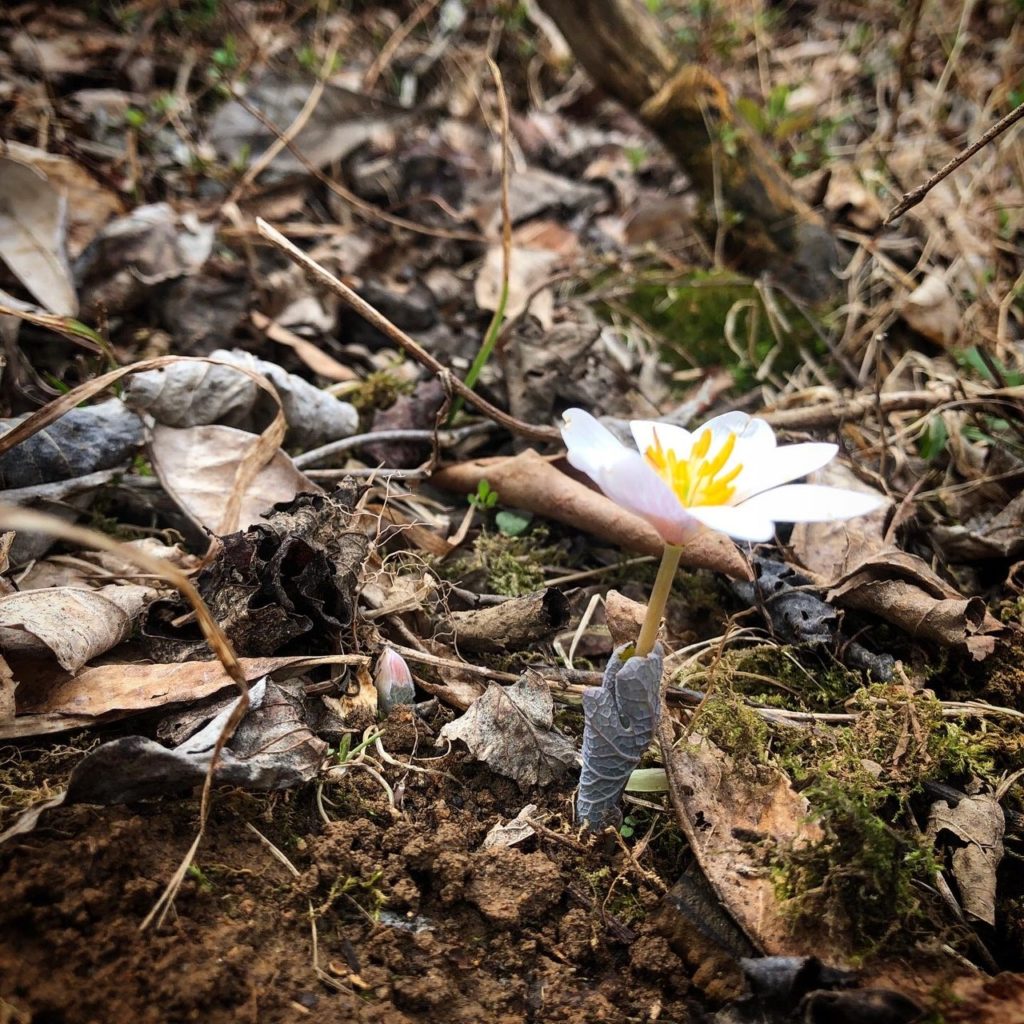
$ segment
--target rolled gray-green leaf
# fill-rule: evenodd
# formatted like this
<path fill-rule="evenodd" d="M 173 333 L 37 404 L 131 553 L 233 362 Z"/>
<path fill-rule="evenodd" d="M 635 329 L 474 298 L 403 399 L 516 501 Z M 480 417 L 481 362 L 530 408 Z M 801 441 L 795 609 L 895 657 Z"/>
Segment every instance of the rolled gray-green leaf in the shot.
<path fill-rule="evenodd" d="M 582 752 L 583 762 L 576 804 L 577 819 L 596 831 L 621 822 L 620 799 L 629 777 L 653 739 L 660 715 L 663 654 L 660 645 L 648 656 L 621 658 L 630 645 L 623 645 L 614 651 L 608 663 L 601 686 L 587 688 L 583 695 L 585 721 Z"/>

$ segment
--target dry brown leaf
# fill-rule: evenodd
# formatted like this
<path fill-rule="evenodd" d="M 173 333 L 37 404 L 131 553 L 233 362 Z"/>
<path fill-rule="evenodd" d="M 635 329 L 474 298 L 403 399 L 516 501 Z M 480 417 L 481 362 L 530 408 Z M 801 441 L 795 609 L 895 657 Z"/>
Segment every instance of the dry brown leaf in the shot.
<path fill-rule="evenodd" d="M 960 314 L 956 300 L 942 276 L 930 273 L 900 304 L 900 315 L 913 330 L 944 348 L 949 349 L 960 335 Z"/>
<path fill-rule="evenodd" d="M 539 812 L 537 805 L 531 803 L 524 806 L 515 817 L 504 824 L 496 823 L 489 831 L 481 844 L 484 849 L 496 847 L 511 847 L 535 835 L 535 829 L 530 823 L 530 819 Z"/>
<path fill-rule="evenodd" d="M 534 679 L 529 675 L 507 688 L 491 682 L 483 695 L 473 703 L 465 714 L 442 728 L 440 738 L 450 740 L 462 740 L 476 759 L 483 761 L 494 771 L 513 779 L 525 788 L 550 784 L 578 766 L 579 756 L 574 744 L 553 726 L 553 699 L 549 688 L 543 679 Z"/>
<path fill-rule="evenodd" d="M 305 339 L 272 320 L 258 311 L 254 311 L 249 315 L 254 325 L 273 341 L 292 349 L 307 367 L 321 377 L 338 382 L 345 382 L 359 380 L 358 374 L 335 359 L 312 342 Z"/>
<path fill-rule="evenodd" d="M 78 310 L 78 301 L 65 251 L 67 199 L 59 193 L 40 170 L 4 155 L 0 160 L 0 259 L 45 309 L 58 316 L 74 316 Z"/>
<path fill-rule="evenodd" d="M 43 734 L 153 710 L 175 703 L 190 703 L 238 687 L 219 662 L 215 660 L 159 664 L 141 663 L 88 666 L 74 676 L 60 673 L 27 672 L 23 674 L 21 699 L 17 718 L 0 727 L 0 738 L 5 739 Z M 251 681 L 268 674 L 294 674 L 319 664 L 358 663 L 366 660 L 357 656 L 327 656 L 323 657 L 282 656 L 278 657 L 238 659 L 245 677 Z"/>
<path fill-rule="evenodd" d="M 5 653 L 32 656 L 52 654 L 66 671 L 74 673 L 89 660 L 111 649 L 130 636 L 136 617 L 157 594 L 152 588 L 132 585 L 110 585 L 94 591 L 65 587 L 11 594 L 0 599 L 0 647 Z"/>
<path fill-rule="evenodd" d="M 646 616 L 647 606 L 631 599 L 615 590 L 610 590 L 605 597 L 605 614 L 613 648 L 627 642 L 635 640 Z"/>
<path fill-rule="evenodd" d="M 953 560 L 966 562 L 977 559 L 989 559 L 1018 558 L 1024 550 L 1024 493 L 1014 498 L 1002 509 L 983 508 L 980 512 L 963 522 L 957 521 L 936 525 L 932 531 L 932 538 L 945 556 Z"/>
<path fill-rule="evenodd" d="M 8 156 L 43 173 L 54 188 L 67 199 L 67 254 L 74 260 L 112 216 L 123 213 L 124 207 L 118 195 L 92 177 L 82 165 L 67 157 L 9 140 L 5 145 L 5 151 Z"/>
<path fill-rule="evenodd" d="M 28 416 L 15 427 L 0 437 L 0 454 L 6 453 L 88 399 L 96 395 L 123 378 L 132 374 L 169 366 L 184 361 L 182 357 L 171 356 L 145 360 L 114 370 L 85 382 Z M 286 430 L 286 421 L 276 392 L 267 379 L 244 368 L 238 368 L 273 397 L 278 407 L 276 416 L 258 437 L 258 443 L 251 444 L 238 465 L 233 487 L 230 491 L 220 527 L 224 534 L 236 529 L 241 502 L 255 476 L 279 449 Z M 197 361 L 210 363 L 210 359 L 201 359 Z"/>
<path fill-rule="evenodd" d="M 843 162 L 835 162 L 829 165 L 830 176 L 823 206 L 835 220 L 848 223 L 860 231 L 873 232 L 881 226 L 886 211 L 877 196 L 865 187 L 855 168 Z"/>
<path fill-rule="evenodd" d="M 18 590 L 25 591 L 67 586 L 93 590 L 98 581 L 113 582 L 117 579 L 126 582 L 132 582 L 141 574 L 138 564 L 118 554 L 104 551 L 84 551 L 69 555 L 60 555 L 36 561 L 24 572 L 17 577 Z M 125 550 L 139 551 L 154 558 L 159 558 L 181 569 L 189 570 L 199 566 L 200 560 L 177 546 L 169 546 L 154 538 L 150 537 L 124 543 Z"/>
<path fill-rule="evenodd" d="M 794 791 L 786 776 L 766 766 L 740 769 L 731 757 L 706 738 L 694 733 L 676 744 L 671 721 L 665 715 L 658 732 L 676 814 L 703 873 L 724 906 L 754 944 L 766 955 L 801 955 L 814 945 L 806 930 L 796 937 L 782 909 L 765 859 L 771 855 L 821 840 L 821 829 L 809 820 L 808 801 Z M 837 941 L 816 948 L 817 955 L 831 963 L 843 963 L 848 957 Z"/>
<path fill-rule="evenodd" d="M 508 292 L 504 314 L 508 321 L 517 318 L 529 308 L 531 313 L 545 329 L 550 329 L 553 323 L 554 300 L 551 291 L 541 286 L 552 276 L 555 267 L 562 259 L 554 252 L 515 246 L 511 250 L 509 267 Z M 504 258 L 501 244 L 488 249 L 474 287 L 475 300 L 481 310 L 496 311 L 501 301 Z"/>
<path fill-rule="evenodd" d="M 14 718 L 16 710 L 16 694 L 17 682 L 6 660 L 0 655 L 0 726 Z"/>
<path fill-rule="evenodd" d="M 454 634 L 455 645 L 460 651 L 502 653 L 527 649 L 549 640 L 560 629 L 568 623 L 570 616 L 569 602 L 561 592 L 554 588 L 545 588 L 535 592 L 510 598 L 500 604 L 449 613 L 444 625 Z"/>
<path fill-rule="evenodd" d="M 475 460 L 447 467 L 432 475 L 431 482 L 444 489 L 463 494 L 475 492 L 480 481 L 486 479 L 503 504 L 555 520 L 632 551 L 660 556 L 665 544 L 651 525 L 621 508 L 602 494 L 557 469 L 534 450 L 528 449 L 513 457 Z M 683 548 L 681 563 L 688 567 L 713 569 L 735 578 L 750 579 L 750 572 L 746 562 L 734 544 L 722 534 L 707 531 Z"/>
<path fill-rule="evenodd" d="M 402 537 L 429 554 L 443 559 L 452 553 L 457 545 L 425 526 L 415 521 L 392 505 L 384 505 L 376 503 L 371 503 L 366 506 L 367 513 L 380 516 L 384 520 L 400 528 L 398 532 Z"/>
<path fill-rule="evenodd" d="M 153 430 L 150 452 L 154 468 L 164 488 L 181 509 L 203 528 L 218 533 L 223 532 L 225 512 L 240 463 L 259 439 L 256 435 L 230 427 L 215 425 L 179 429 L 158 425 Z M 283 451 L 279 451 L 260 468 L 244 493 L 238 515 L 237 529 L 245 529 L 261 520 L 274 504 L 291 500 L 301 491 L 321 493 L 320 488 L 301 473 Z"/>
<path fill-rule="evenodd" d="M 991 635 L 1002 630 L 1001 624 L 988 613 L 984 601 L 979 597 L 964 598 L 953 587 L 932 571 L 921 558 L 898 550 L 886 550 L 873 555 L 839 580 L 826 599 L 845 607 L 866 611 L 892 623 L 911 635 L 947 646 L 963 646 L 977 660 L 982 660 L 994 651 L 995 637 Z"/>
<path fill-rule="evenodd" d="M 1004 850 L 1005 815 L 995 796 L 990 793 L 962 797 L 955 805 L 944 799 L 936 800 L 930 808 L 927 833 L 936 845 L 953 847 L 950 857 L 952 875 L 956 881 L 962 906 L 967 915 L 994 927 L 996 920 L 996 902 L 997 872 Z M 944 833 L 952 837 L 952 843 Z"/>

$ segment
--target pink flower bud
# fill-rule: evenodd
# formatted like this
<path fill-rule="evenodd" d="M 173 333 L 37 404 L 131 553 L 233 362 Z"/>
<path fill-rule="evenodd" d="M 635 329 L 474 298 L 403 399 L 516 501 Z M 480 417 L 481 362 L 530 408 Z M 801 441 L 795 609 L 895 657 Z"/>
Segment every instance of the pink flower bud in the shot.
<path fill-rule="evenodd" d="M 374 675 L 374 682 L 378 695 L 378 706 L 386 715 L 395 705 L 412 703 L 414 698 L 414 685 L 408 665 L 402 656 L 389 647 L 385 647 L 378 659 Z"/>

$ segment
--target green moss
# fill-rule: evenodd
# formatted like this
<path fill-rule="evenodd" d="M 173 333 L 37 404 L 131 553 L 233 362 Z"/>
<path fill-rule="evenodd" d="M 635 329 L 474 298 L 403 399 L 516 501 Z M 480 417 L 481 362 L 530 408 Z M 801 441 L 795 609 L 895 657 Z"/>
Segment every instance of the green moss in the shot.
<path fill-rule="evenodd" d="M 696 712 L 693 719 L 694 728 L 732 756 L 738 768 L 752 764 L 763 764 L 767 756 L 770 734 L 769 725 L 736 694 L 727 689 L 720 689 L 709 695 Z"/>
<path fill-rule="evenodd" d="M 692 670 L 674 681 L 679 685 L 708 690 L 721 684 L 746 697 L 753 704 L 783 707 L 793 710 L 820 711 L 843 710 L 843 702 L 861 686 L 861 676 L 828 656 L 796 647 L 765 644 L 760 646 L 737 648 L 726 652 L 707 669 Z"/>
<path fill-rule="evenodd" d="M 553 560 L 555 556 L 554 549 L 544 544 L 549 534 L 544 526 L 536 526 L 527 533 L 514 536 L 483 530 L 474 542 L 471 556 L 438 566 L 438 572 L 448 579 L 461 580 L 471 576 L 482 574 L 486 581 L 486 587 L 492 593 L 508 596 L 519 596 L 539 589 L 544 583 L 543 565 Z"/>
<path fill-rule="evenodd" d="M 727 366 L 731 368 L 739 387 L 748 388 L 757 384 L 756 373 L 770 357 L 774 369 L 785 373 L 803 362 L 802 348 L 825 356 L 824 344 L 802 314 L 782 296 L 773 296 L 786 323 L 776 320 L 774 329 L 759 292 L 749 280 L 731 272 L 697 271 L 672 277 L 641 274 L 624 298 L 619 300 L 626 311 L 662 341 L 662 357 L 681 367 Z M 735 350 L 724 338 L 731 332 Z"/>
<path fill-rule="evenodd" d="M 414 386 L 411 381 L 403 379 L 390 369 L 382 369 L 371 373 L 344 397 L 361 412 L 388 408 L 402 395 L 411 393 Z"/>
<path fill-rule="evenodd" d="M 876 813 L 871 801 L 839 780 L 824 778 L 805 792 L 824 834 L 820 843 L 788 852 L 775 866 L 776 888 L 797 928 L 804 922 L 849 937 L 853 950 L 866 957 L 898 941 L 909 946 L 912 935 L 923 927 L 924 915 L 918 882 L 930 885 L 938 865 L 926 843 L 892 827 Z"/>
<path fill-rule="evenodd" d="M 314 911 L 315 917 L 322 917 L 334 908 L 336 904 L 343 900 L 356 910 L 376 921 L 382 909 L 387 905 L 388 895 L 380 885 L 383 875 L 383 870 L 376 870 L 368 878 L 352 875 L 335 878 L 332 882 L 327 896 Z"/>

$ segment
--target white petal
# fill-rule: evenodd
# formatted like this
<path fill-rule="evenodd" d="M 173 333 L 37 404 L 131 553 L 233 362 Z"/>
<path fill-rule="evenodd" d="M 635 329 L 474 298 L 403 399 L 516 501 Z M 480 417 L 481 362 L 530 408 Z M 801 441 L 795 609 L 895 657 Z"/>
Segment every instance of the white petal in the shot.
<path fill-rule="evenodd" d="M 753 479 L 761 467 L 769 465 L 776 452 L 776 438 L 769 424 L 760 419 L 749 419 L 742 431 L 736 434 L 736 440 L 731 456 L 721 471 L 722 475 L 728 474 L 737 464 L 743 466 L 742 475 L 736 479 L 738 490 L 742 493 L 755 493 L 746 489 L 744 485 L 747 479 Z M 711 454 L 715 453 L 717 446 L 712 445 Z"/>
<path fill-rule="evenodd" d="M 783 522 L 819 522 L 845 519 L 867 514 L 883 506 L 886 500 L 879 496 L 840 488 L 808 484 L 798 484 L 778 487 L 755 496 L 744 502 L 739 509 L 761 517 Z"/>
<path fill-rule="evenodd" d="M 771 519 L 745 506 L 698 506 L 688 509 L 691 515 L 709 528 L 725 533 L 734 539 L 755 542 L 769 541 L 774 535 L 774 525 Z"/>
<path fill-rule="evenodd" d="M 744 470 L 736 482 L 736 492 L 732 500 L 732 504 L 739 504 L 757 494 L 806 475 L 822 467 L 832 459 L 838 450 L 837 445 L 826 443 L 805 443 L 779 447 L 760 453 L 760 458 L 753 462 L 744 462 Z"/>
<path fill-rule="evenodd" d="M 655 430 L 662 447 L 675 452 L 677 456 L 684 459 L 688 457 L 692 446 L 693 435 L 689 431 L 675 425 L 661 422 L 637 420 L 630 422 L 631 431 L 638 449 L 643 455 L 649 447 L 655 447 Z"/>
<path fill-rule="evenodd" d="M 775 449 L 777 444 L 774 432 L 769 424 L 761 419 L 751 418 L 737 435 L 736 451 L 769 452 Z"/>
<path fill-rule="evenodd" d="M 695 437 L 699 437 L 705 429 L 711 430 L 713 442 L 719 442 L 729 433 L 742 434 L 748 427 L 752 419 L 747 413 L 732 411 L 715 417 L 696 428 L 692 432 Z"/>
<path fill-rule="evenodd" d="M 573 407 L 563 414 L 564 425 L 561 433 L 567 448 L 569 463 L 577 469 L 593 477 L 604 467 L 617 461 L 628 450 L 613 434 L 588 412 Z"/>
<path fill-rule="evenodd" d="M 621 507 L 647 520 L 669 544 L 681 544 L 690 539 L 699 525 L 681 504 L 672 490 L 638 452 L 623 448 L 624 455 L 612 465 L 607 466 L 591 476 L 603 493 Z"/>

